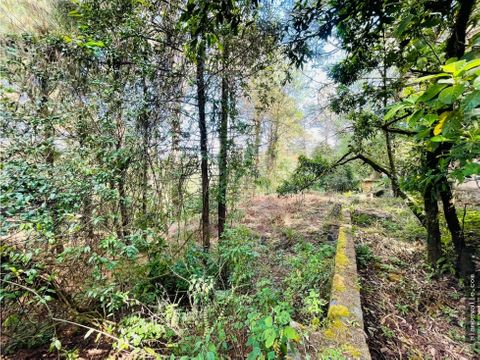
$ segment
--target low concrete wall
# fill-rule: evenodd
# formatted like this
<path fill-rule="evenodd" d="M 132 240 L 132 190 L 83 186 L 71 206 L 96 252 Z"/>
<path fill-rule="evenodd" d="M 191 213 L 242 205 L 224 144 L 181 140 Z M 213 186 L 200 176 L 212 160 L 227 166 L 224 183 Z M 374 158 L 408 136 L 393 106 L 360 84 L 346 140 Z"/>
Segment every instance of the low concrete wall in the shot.
<path fill-rule="evenodd" d="M 360 297 L 359 284 L 354 243 L 351 233 L 351 226 L 350 213 L 346 210 L 342 210 L 343 221 L 339 229 L 335 262 L 335 268 L 332 286 L 331 296 L 328 313 L 328 326 L 323 331 L 323 336 L 327 348 L 334 348 L 339 350 L 350 359 L 371 359 L 364 330 L 363 316 Z"/>

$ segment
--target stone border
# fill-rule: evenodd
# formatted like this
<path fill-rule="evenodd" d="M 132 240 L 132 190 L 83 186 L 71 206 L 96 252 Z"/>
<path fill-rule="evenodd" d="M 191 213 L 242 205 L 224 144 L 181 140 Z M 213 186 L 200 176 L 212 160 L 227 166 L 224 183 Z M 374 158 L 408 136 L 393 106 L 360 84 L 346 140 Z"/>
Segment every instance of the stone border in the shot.
<path fill-rule="evenodd" d="M 326 348 L 335 348 L 339 350 L 350 359 L 359 359 L 370 360 L 371 358 L 368 346 L 366 340 L 360 296 L 359 278 L 357 272 L 356 256 L 354 242 L 352 235 L 350 212 L 345 208 L 342 212 L 343 221 L 339 228 L 335 261 L 335 266 L 330 301 L 327 318 L 328 322 L 327 326 L 323 331 L 323 337 L 326 343 Z"/>

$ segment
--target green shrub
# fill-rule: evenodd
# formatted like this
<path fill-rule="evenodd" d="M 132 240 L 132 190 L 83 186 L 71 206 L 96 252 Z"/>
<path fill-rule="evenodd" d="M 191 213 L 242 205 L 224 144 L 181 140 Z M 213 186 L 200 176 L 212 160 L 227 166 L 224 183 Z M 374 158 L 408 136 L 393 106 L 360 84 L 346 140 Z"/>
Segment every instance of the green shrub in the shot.
<path fill-rule="evenodd" d="M 247 359 L 255 359 L 262 358 L 263 354 L 268 359 L 273 359 L 282 358 L 288 353 L 289 349 L 294 352 L 296 350 L 291 347 L 292 343 L 301 341 L 300 336 L 296 330 L 290 326 L 291 316 L 293 310 L 289 304 L 282 302 L 275 306 L 270 313 L 266 315 L 258 312 L 253 312 L 248 315 L 247 325 L 250 330 L 250 335 L 247 343 L 253 348 Z"/>
<path fill-rule="evenodd" d="M 226 229 L 223 234 L 218 249 L 218 254 L 220 262 L 219 266 L 221 270 L 224 270 L 227 275 L 229 282 L 232 286 L 238 286 L 247 283 L 254 275 L 254 270 L 253 262 L 259 256 L 255 248 L 259 246 L 251 231 L 246 226 L 240 226 L 235 228 Z"/>
<path fill-rule="evenodd" d="M 367 267 L 374 258 L 374 255 L 372 251 L 368 245 L 362 245 L 356 245 L 355 249 L 356 251 L 357 262 L 359 267 L 362 268 L 367 268 Z"/>

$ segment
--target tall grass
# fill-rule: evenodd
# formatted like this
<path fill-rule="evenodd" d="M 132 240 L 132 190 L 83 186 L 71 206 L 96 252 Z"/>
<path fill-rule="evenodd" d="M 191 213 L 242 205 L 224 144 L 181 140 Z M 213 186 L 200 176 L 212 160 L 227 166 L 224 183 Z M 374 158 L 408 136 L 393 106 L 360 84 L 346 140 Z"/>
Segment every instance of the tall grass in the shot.
<path fill-rule="evenodd" d="M 37 33 L 44 33 L 57 27 L 55 15 L 59 0 L 0 0 L 0 36 L 8 34 Z"/>

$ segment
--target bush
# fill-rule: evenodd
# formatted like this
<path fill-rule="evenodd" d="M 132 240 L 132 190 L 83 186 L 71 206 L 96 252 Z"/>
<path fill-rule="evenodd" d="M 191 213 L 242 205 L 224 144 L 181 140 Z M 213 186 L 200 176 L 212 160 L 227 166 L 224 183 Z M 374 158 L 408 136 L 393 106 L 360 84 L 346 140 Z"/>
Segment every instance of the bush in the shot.
<path fill-rule="evenodd" d="M 256 247 L 260 246 L 250 230 L 244 226 L 240 226 L 235 228 L 227 229 L 224 232 L 218 248 L 219 264 L 221 271 L 225 271 L 225 273 L 231 286 L 238 286 L 246 283 L 254 276 L 254 266 L 251 265 L 258 255 L 258 254 L 255 250 Z"/>

